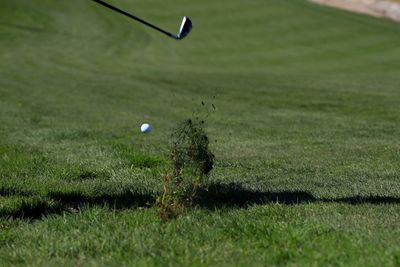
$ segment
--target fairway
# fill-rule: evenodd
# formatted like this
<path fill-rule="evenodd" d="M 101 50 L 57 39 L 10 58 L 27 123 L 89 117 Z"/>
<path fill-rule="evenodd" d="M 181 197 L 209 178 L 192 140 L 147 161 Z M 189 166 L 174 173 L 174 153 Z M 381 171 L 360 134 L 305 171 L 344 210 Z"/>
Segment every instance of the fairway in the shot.
<path fill-rule="evenodd" d="M 400 266 L 400 24 L 390 21 L 323 7 L 301 0 L 162 1 L 114 0 L 108 1 L 175 34 L 184 14 L 193 21 L 193 30 L 185 40 L 176 41 L 87 0 L 1 0 L 0 9 L 0 266 Z M 162 191 L 162 174 L 168 165 L 172 130 L 183 120 L 197 116 L 204 119 L 215 161 L 214 168 L 202 186 L 202 194 L 196 206 L 178 218 L 165 222 L 160 220 L 153 204 Z M 152 123 L 152 133 L 141 134 L 141 123 Z"/>

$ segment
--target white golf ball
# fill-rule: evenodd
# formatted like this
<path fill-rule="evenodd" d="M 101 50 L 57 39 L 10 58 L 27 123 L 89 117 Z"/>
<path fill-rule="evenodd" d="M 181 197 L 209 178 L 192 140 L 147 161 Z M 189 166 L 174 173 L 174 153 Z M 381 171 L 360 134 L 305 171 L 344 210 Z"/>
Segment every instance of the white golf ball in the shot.
<path fill-rule="evenodd" d="M 144 133 L 148 133 L 152 130 L 152 126 L 150 124 L 146 123 L 145 123 L 141 125 L 141 132 Z"/>

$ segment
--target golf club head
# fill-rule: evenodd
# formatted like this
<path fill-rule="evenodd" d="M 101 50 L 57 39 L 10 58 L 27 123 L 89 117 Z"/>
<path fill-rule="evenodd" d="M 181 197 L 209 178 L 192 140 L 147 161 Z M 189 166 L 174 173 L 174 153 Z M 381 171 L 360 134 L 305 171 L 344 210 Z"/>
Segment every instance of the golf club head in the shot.
<path fill-rule="evenodd" d="M 178 34 L 174 36 L 176 38 L 174 39 L 180 40 L 184 38 L 189 34 L 192 29 L 193 26 L 191 20 L 187 17 L 185 16 L 182 21 Z"/>

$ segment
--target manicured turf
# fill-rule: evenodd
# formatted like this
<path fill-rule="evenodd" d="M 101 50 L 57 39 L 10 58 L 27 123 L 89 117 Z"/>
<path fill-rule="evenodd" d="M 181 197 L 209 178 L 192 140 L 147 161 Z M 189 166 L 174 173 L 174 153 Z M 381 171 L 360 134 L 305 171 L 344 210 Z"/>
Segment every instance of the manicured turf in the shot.
<path fill-rule="evenodd" d="M 317 6 L 298 0 L 210 1 L 141 1 L 115 0 L 111 2 L 171 31 L 176 31 L 183 15 L 190 15 L 195 25 L 192 33 L 185 41 L 177 42 L 88 1 L 2 0 L 0 7 L 0 266 L 147 266 L 400 266 L 400 260 L 400 59 L 400 27 L 396 23 Z M 206 118 L 206 127 L 216 159 L 215 168 L 206 182 L 196 208 L 176 220 L 161 223 L 152 204 L 162 189 L 162 174 L 167 166 L 170 135 L 174 127 L 184 119 L 199 115 Z M 152 122 L 155 131 L 147 135 L 140 134 L 139 127 L 142 122 Z"/>

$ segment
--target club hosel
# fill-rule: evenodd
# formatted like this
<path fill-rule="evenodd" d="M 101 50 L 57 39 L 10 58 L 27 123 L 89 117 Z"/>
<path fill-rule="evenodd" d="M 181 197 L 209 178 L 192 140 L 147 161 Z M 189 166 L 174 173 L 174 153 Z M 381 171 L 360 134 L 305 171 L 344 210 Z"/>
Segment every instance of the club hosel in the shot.
<path fill-rule="evenodd" d="M 175 34 L 170 34 L 170 38 L 171 37 L 176 40 L 181 40 L 180 36 Z"/>

